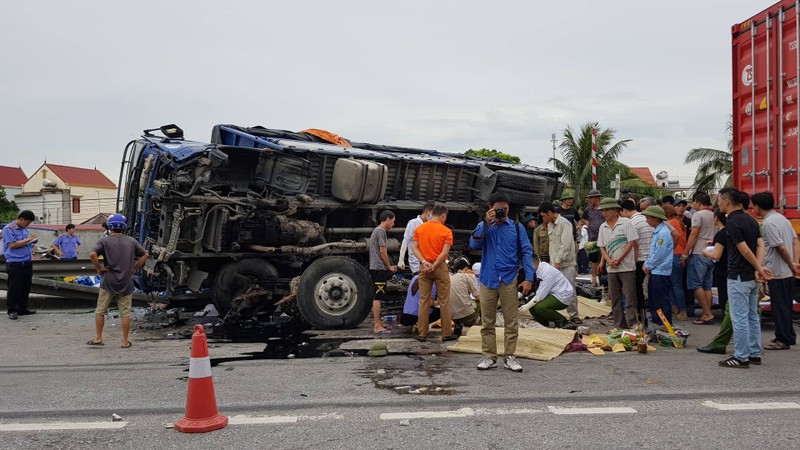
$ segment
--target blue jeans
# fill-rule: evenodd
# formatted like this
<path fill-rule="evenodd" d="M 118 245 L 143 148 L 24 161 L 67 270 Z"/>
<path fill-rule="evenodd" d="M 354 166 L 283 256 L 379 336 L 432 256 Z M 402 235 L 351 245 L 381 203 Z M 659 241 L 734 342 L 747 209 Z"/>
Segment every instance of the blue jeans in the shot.
<path fill-rule="evenodd" d="M 686 312 L 686 301 L 683 286 L 683 271 L 684 269 L 681 265 L 681 254 L 677 254 L 673 256 L 672 272 L 670 277 L 672 284 L 672 296 L 671 301 L 673 306 L 677 308 L 679 312 Z"/>
<path fill-rule="evenodd" d="M 727 279 L 730 312 L 733 328 L 734 350 L 734 357 L 741 361 L 748 361 L 750 357 L 758 357 L 761 353 L 761 324 L 758 312 L 758 304 L 759 286 L 756 281 L 742 281 L 740 277 L 735 280 Z"/>

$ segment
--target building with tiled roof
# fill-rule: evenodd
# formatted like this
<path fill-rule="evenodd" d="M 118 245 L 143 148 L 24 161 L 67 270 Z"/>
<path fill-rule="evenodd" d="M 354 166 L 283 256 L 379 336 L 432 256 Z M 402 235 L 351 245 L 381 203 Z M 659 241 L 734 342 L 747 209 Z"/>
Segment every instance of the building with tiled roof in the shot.
<path fill-rule="evenodd" d="M 99 214 L 115 211 L 117 186 L 99 170 L 53 164 L 45 162 L 23 185 L 22 192 L 14 197 L 19 209 L 28 209 L 36 213 L 38 223 L 49 224 L 81 223 Z"/>
<path fill-rule="evenodd" d="M 6 194 L 6 198 L 12 201 L 15 195 L 22 192 L 22 187 L 28 179 L 24 172 L 21 168 L 17 167 L 0 166 L 0 184 L 4 189 Z"/>
<path fill-rule="evenodd" d="M 629 167 L 630 171 L 641 179 L 648 184 L 654 187 L 658 187 L 654 177 L 650 169 L 646 167 Z"/>

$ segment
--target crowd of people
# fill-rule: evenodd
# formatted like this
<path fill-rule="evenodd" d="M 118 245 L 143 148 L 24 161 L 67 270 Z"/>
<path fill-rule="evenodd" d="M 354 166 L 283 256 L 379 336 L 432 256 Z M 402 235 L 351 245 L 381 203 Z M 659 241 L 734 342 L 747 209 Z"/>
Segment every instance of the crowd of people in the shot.
<path fill-rule="evenodd" d="M 783 350 L 795 345 L 796 338 L 791 319 L 795 278 L 800 272 L 800 243 L 790 221 L 774 210 L 774 196 L 770 191 L 752 195 L 727 187 L 718 193 L 713 210 L 711 195 L 697 191 L 689 201 L 665 197 L 628 198 L 620 202 L 591 189 L 581 214 L 573 207 L 574 196 L 565 192 L 557 206 L 548 201 L 540 205 L 536 215 L 528 215 L 518 222 L 510 216 L 510 200 L 503 192 L 491 195 L 488 211 L 470 235 L 469 248 L 481 251 L 482 261 L 471 268 L 465 257 L 451 261 L 448 269 L 448 255 L 453 242 L 453 232 L 446 226 L 447 210 L 443 205 L 426 204 L 420 215 L 408 222 L 402 243 L 400 263 L 393 267 L 385 250 L 385 231 L 394 226 L 394 214 L 386 210 L 374 235 L 370 259 L 376 293 L 385 293 L 385 281 L 392 272 L 405 269 L 405 254 L 409 255 L 409 267 L 413 275 L 401 323 L 412 327 L 416 340 L 427 341 L 430 320 L 441 322 L 443 342 L 456 339 L 464 326 L 481 323 L 482 355 L 477 367 L 480 371 L 497 367 L 496 321 L 499 307 L 504 328 L 504 367 L 516 372 L 523 369 L 515 357 L 519 313 L 529 312 L 535 321 L 545 326 L 573 329 L 582 322 L 577 312 L 576 279 L 579 274 L 589 275 L 592 285 L 607 284 L 614 325 L 618 328 L 630 328 L 640 324 L 649 329 L 664 326 L 662 318 L 669 322 L 690 320 L 697 325 L 715 324 L 712 306 L 716 287 L 718 303 L 725 312 L 719 333 L 709 345 L 698 347 L 699 352 L 723 354 L 733 338 L 734 354 L 718 364 L 724 367 L 744 368 L 761 362 L 761 350 Z M 762 348 L 758 304 L 762 287 L 769 294 L 776 328 L 775 338 Z M 376 296 L 375 333 L 387 333 L 380 320 L 380 299 Z M 752 202 L 753 213 L 763 220 L 761 225 L 746 211 Z"/>

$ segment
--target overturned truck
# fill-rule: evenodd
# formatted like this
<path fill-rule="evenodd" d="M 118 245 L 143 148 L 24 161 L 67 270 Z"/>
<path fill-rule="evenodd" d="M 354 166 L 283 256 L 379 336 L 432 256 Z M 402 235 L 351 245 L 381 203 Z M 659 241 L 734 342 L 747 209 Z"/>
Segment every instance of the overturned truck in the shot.
<path fill-rule="evenodd" d="M 256 127 L 215 125 L 210 143 L 185 140 L 179 127 L 171 125 L 145 131 L 142 137 L 127 144 L 123 158 L 117 207 L 130 219 L 129 232 L 152 254 L 137 280 L 143 291 L 157 294 L 174 304 L 201 296 L 209 297 L 227 322 L 267 323 L 287 317 L 320 329 L 357 327 L 369 314 L 373 293 L 368 269 L 368 240 L 381 211 L 388 208 L 396 214 L 398 226 L 390 231 L 389 253 L 399 250 L 404 224 L 419 213 L 426 202 L 434 201 L 449 207 L 448 224 L 454 231 L 453 253 L 470 254 L 467 238 L 488 207 L 487 200 L 494 191 L 507 192 L 518 214 L 534 210 L 541 202 L 558 197 L 563 189 L 559 173 L 535 167 L 430 150 L 351 142 L 320 130 L 294 132 Z"/>

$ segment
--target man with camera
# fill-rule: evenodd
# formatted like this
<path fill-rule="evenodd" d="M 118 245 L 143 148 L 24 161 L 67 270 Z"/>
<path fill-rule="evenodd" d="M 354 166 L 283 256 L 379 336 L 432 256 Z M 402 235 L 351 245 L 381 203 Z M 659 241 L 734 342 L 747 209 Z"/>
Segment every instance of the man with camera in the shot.
<path fill-rule="evenodd" d="M 516 349 L 518 333 L 518 275 L 521 265 L 524 270 L 524 280 L 521 284 L 522 291 L 525 296 L 531 291 L 534 274 L 532 259 L 532 247 L 526 236 L 522 224 L 512 220 L 508 216 L 510 199 L 506 193 L 496 192 L 489 199 L 490 207 L 472 234 L 470 241 L 470 249 L 482 249 L 480 278 L 482 357 L 478 365 L 478 370 L 488 370 L 496 367 L 497 350 L 495 326 L 498 302 L 501 306 L 505 325 L 504 346 L 504 367 L 520 373 L 523 369 L 514 356 Z"/>

